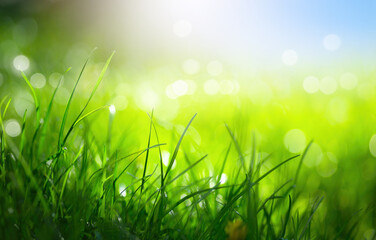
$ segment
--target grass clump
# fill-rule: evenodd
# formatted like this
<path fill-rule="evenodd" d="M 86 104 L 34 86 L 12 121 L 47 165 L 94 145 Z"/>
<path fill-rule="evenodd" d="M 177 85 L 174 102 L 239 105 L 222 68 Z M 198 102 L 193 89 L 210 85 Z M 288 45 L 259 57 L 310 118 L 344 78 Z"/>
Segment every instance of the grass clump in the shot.
<path fill-rule="evenodd" d="M 6 133 L 3 122 L 11 101 L 11 97 L 3 97 L 0 106 L 1 139 L 0 184 L 0 239 L 7 239 L 227 239 L 296 239 L 331 238 L 331 233 L 320 230 L 314 220 L 316 213 L 324 199 L 321 195 L 302 206 L 297 206 L 301 192 L 297 190 L 299 171 L 310 144 L 302 154 L 279 160 L 276 165 L 268 169 L 262 169 L 271 156 L 263 157 L 257 153 L 255 143 L 251 148 L 251 154 L 247 154 L 242 149 L 233 130 L 227 125 L 229 145 L 212 174 L 202 176 L 199 170 L 206 167 L 207 155 L 194 156 L 184 149 L 184 138 L 196 116 L 192 117 L 175 143 L 162 142 L 158 135 L 159 124 L 151 113 L 145 148 L 124 153 L 122 144 L 112 146 L 113 112 L 104 111 L 110 106 L 101 106 L 88 110 L 90 105 L 110 63 L 113 53 L 105 64 L 88 98 L 80 110 L 74 103 L 77 88 L 88 61 L 84 65 L 74 85 L 62 116 L 57 112 L 53 112 L 54 100 L 60 84 L 55 89 L 46 108 L 38 98 L 26 75 L 22 74 L 34 97 L 35 109 L 35 119 L 27 119 L 25 114 L 19 139 L 10 138 Z M 285 169 L 286 164 L 297 165 L 295 174 L 282 177 L 279 185 L 273 186 L 272 194 L 263 197 L 261 183 L 274 173 Z M 336 232 L 338 238 L 354 238 L 356 231 L 356 221 Z M 109 122 L 93 125 L 91 119 L 96 114 L 109 115 Z M 173 150 L 166 167 L 161 149 L 170 145 Z M 98 139 L 92 132 L 93 128 L 104 128 L 102 138 Z M 231 163 L 231 171 L 226 171 L 228 178 L 226 183 L 222 178 L 227 165 Z M 78 113 L 73 119 L 70 114 L 72 106 Z M 174 168 L 176 161 L 181 163 L 178 168 Z"/>

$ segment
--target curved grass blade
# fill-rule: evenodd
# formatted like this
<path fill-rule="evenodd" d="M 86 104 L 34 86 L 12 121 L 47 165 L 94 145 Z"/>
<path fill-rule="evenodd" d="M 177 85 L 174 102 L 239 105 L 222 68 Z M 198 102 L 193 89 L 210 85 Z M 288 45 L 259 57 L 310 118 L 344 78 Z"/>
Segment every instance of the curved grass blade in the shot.
<path fill-rule="evenodd" d="M 64 138 L 65 139 L 61 142 L 61 146 L 64 146 L 68 138 L 76 123 L 80 118 L 83 113 L 86 109 L 88 105 L 93 97 L 97 89 L 103 78 L 104 74 L 105 74 L 113 56 L 115 53 L 115 51 L 113 51 L 113 52 L 107 60 L 97 80 L 96 84 L 89 97 L 86 103 L 81 111 L 78 115 L 75 120 L 72 124 Z M 77 80 L 74 90 L 75 90 L 78 82 Z M 82 69 L 80 76 L 81 76 L 83 70 Z M 87 60 L 84 66 L 85 67 L 87 62 Z M 73 91 L 72 94 L 73 96 Z"/>
<path fill-rule="evenodd" d="M 63 116 L 62 121 L 60 128 L 58 140 L 58 153 L 63 145 L 62 142 L 63 134 L 67 118 L 69 109 L 75 92 L 78 84 L 80 80 L 88 62 L 92 54 L 96 49 L 93 49 L 86 60 L 81 70 L 77 80 L 72 91 L 67 103 Z"/>
<path fill-rule="evenodd" d="M 143 174 L 142 179 L 143 179 L 141 185 L 141 190 L 140 188 L 141 194 L 142 194 L 144 186 L 145 181 L 144 180 L 146 173 L 148 160 L 149 154 L 149 150 L 151 139 L 152 128 L 153 122 L 152 123 L 153 115 L 153 111 L 152 111 L 150 119 L 150 126 L 148 139 L 147 148 L 148 150 L 146 152 L 146 156 L 144 166 Z"/>
<path fill-rule="evenodd" d="M 24 73 L 25 72 L 21 71 L 21 74 L 27 84 L 31 90 L 34 100 L 36 115 L 36 121 L 38 125 L 40 121 L 40 107 L 38 99 L 34 89 L 31 84 L 27 77 Z"/>
<path fill-rule="evenodd" d="M 173 154 L 171 158 L 170 159 L 169 164 L 166 171 L 164 179 L 165 181 L 172 167 L 178 153 L 179 148 L 184 136 L 190 125 L 196 116 L 198 114 L 196 113 L 191 119 L 184 130 L 176 146 Z"/>

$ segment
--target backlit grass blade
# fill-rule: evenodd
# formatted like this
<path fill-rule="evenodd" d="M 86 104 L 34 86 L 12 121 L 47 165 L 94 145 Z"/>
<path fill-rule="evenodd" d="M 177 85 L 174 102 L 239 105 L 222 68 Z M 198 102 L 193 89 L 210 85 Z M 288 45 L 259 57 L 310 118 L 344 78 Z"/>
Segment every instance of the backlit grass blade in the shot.
<path fill-rule="evenodd" d="M 142 179 L 143 179 L 141 185 L 141 190 L 140 188 L 141 193 L 142 193 L 144 186 L 144 179 L 146 174 L 147 166 L 149 155 L 149 149 L 150 145 L 151 137 L 153 122 L 152 123 L 153 117 L 153 111 L 152 111 L 150 119 L 150 123 L 148 139 L 147 148 L 148 150 L 146 151 L 146 155 L 145 159 L 143 172 Z"/>
<path fill-rule="evenodd" d="M 66 141 L 77 122 L 80 118 L 86 109 L 94 95 L 97 89 L 103 78 L 104 74 L 105 74 L 113 56 L 115 53 L 115 51 L 114 51 L 107 60 L 100 74 L 92 91 L 86 103 L 81 111 L 78 115 L 75 120 L 72 124 L 64 138 L 64 139 L 61 144 L 64 145 Z M 74 90 L 75 90 L 76 87 L 78 82 L 77 80 Z M 84 66 L 85 67 L 87 62 L 86 62 Z"/>
<path fill-rule="evenodd" d="M 37 151 L 38 151 L 38 155 L 40 152 L 44 147 L 44 143 L 47 129 L 47 125 L 49 122 L 51 112 L 55 97 L 58 90 L 65 75 L 71 68 L 68 68 L 63 74 L 60 78 L 58 83 L 54 90 L 54 91 L 50 99 L 46 112 L 41 129 L 41 137 L 38 145 L 39 147 Z M 35 135 L 35 137 L 37 133 L 36 131 Z M 33 138 L 33 142 L 35 141 Z"/>
<path fill-rule="evenodd" d="M 20 148 L 20 153 L 22 156 L 24 147 L 25 141 L 25 133 L 26 119 L 27 109 L 26 109 L 23 116 L 23 120 L 21 129 L 21 133 Z"/>
<path fill-rule="evenodd" d="M 324 198 L 325 197 L 321 197 L 318 201 L 316 201 L 312 208 L 311 213 L 308 220 L 301 233 L 299 237 L 299 240 L 303 238 L 304 234 L 305 234 L 307 229 L 311 222 L 314 214 L 323 200 Z"/>
<path fill-rule="evenodd" d="M 309 149 L 311 146 L 313 142 L 313 140 L 311 140 L 306 147 L 302 155 L 297 168 L 294 180 L 295 183 L 299 182 L 298 181 L 298 179 L 302 164 L 307 154 Z"/>
<path fill-rule="evenodd" d="M 38 125 L 40 121 L 40 107 L 37 95 L 36 95 L 35 91 L 27 77 L 24 73 L 25 72 L 21 71 L 21 74 L 25 81 L 29 87 L 32 93 L 34 101 L 36 114 L 36 121 Z"/>
<path fill-rule="evenodd" d="M 78 84 L 79 83 L 83 73 L 90 58 L 92 54 L 96 49 L 93 49 L 89 56 L 86 60 L 79 74 L 78 78 L 75 83 L 74 87 L 71 93 L 66 106 L 63 116 L 62 121 L 60 128 L 58 140 L 58 151 L 59 153 L 60 149 L 64 144 L 62 144 L 63 136 L 63 134 L 67 118 L 70 106 L 75 92 Z"/>
<path fill-rule="evenodd" d="M 196 117 L 197 113 L 191 118 L 191 119 L 184 130 L 176 146 L 173 154 L 171 158 L 170 159 L 169 164 L 166 171 L 164 179 L 165 181 L 175 161 L 176 157 L 178 153 L 179 148 L 185 134 L 195 117 Z"/>

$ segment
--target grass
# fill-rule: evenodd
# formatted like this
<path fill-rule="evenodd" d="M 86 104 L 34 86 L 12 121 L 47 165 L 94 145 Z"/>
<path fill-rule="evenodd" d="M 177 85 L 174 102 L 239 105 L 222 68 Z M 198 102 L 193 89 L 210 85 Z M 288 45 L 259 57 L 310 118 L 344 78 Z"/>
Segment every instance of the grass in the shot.
<path fill-rule="evenodd" d="M 301 195 L 308 193 L 299 177 L 304 159 L 312 143 L 309 143 L 301 155 L 293 155 L 287 158 L 258 154 L 255 139 L 246 151 L 239 141 L 235 129 L 223 123 L 228 132 L 228 148 L 224 149 L 213 172 L 203 176 L 198 169 L 206 169 L 207 154 L 193 154 L 187 151 L 186 136 L 198 115 L 191 118 L 178 138 L 172 137 L 170 142 L 165 142 L 157 135 L 162 126 L 154 117 L 153 111 L 149 116 L 150 124 L 142 127 L 148 130 L 145 147 L 131 152 L 130 142 L 114 144 L 113 137 L 115 113 L 107 111 L 108 105 L 94 107 L 90 105 L 112 59 L 112 53 L 106 62 L 87 99 L 77 94 L 77 87 L 89 59 L 85 62 L 74 85 L 64 111 L 54 111 L 54 98 L 59 90 L 60 84 L 54 89 L 46 108 L 25 74 L 21 73 L 34 98 L 35 111 L 29 119 L 25 112 L 19 139 L 7 136 L 3 122 L 12 99 L 8 96 L 2 97 L 0 107 L 1 138 L 0 185 L 0 239 L 7 239 L 227 239 L 354 239 L 358 236 L 357 227 L 366 210 L 359 211 L 348 219 L 342 219 L 341 229 L 324 227 L 328 222 L 326 218 L 315 218 L 326 199 L 323 195 L 312 196 L 302 204 Z M 274 175 L 277 180 L 270 195 L 263 196 L 264 181 Z M 166 167 L 163 162 L 162 149 L 168 145 L 173 150 Z M 92 119 L 100 115 L 108 116 L 108 122 L 96 122 Z M 277 160 L 275 165 L 268 168 L 264 166 L 272 157 Z M 93 133 L 94 129 L 101 129 L 100 139 Z M 220 180 L 226 170 L 228 181 Z M 85 104 L 79 110 L 76 101 L 80 101 Z M 179 162 L 179 167 L 174 168 L 175 162 Z M 116 127 L 117 134 L 123 130 Z M 125 135 L 120 139 L 129 137 Z"/>

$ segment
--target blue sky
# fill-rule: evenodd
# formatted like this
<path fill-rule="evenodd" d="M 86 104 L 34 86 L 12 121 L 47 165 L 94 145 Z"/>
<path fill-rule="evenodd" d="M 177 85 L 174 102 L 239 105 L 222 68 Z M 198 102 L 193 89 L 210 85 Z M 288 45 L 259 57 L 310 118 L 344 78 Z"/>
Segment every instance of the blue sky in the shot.
<path fill-rule="evenodd" d="M 230 61 L 251 61 L 266 64 L 280 63 L 281 54 L 287 49 L 294 49 L 298 54 L 300 63 L 306 64 L 311 62 L 326 60 L 330 62 L 335 60 L 362 59 L 372 59 L 376 57 L 376 1 L 364 0 L 360 1 L 318 0 L 210 0 L 131 0 L 125 1 L 121 0 L 97 1 L 92 0 L 86 2 L 90 7 L 82 3 L 82 11 L 75 7 L 78 14 L 82 15 L 86 22 L 92 24 L 91 28 L 97 35 L 99 26 L 103 26 L 104 36 L 108 36 L 109 41 L 115 41 L 134 52 L 136 56 L 143 56 L 154 55 L 192 57 L 209 56 L 226 58 Z M 192 25 L 192 31 L 187 37 L 181 38 L 174 35 L 172 31 L 173 24 L 181 20 L 188 20 Z M 339 49 L 333 52 L 329 52 L 323 47 L 322 40 L 329 34 L 336 34 L 341 40 L 341 45 Z"/>

